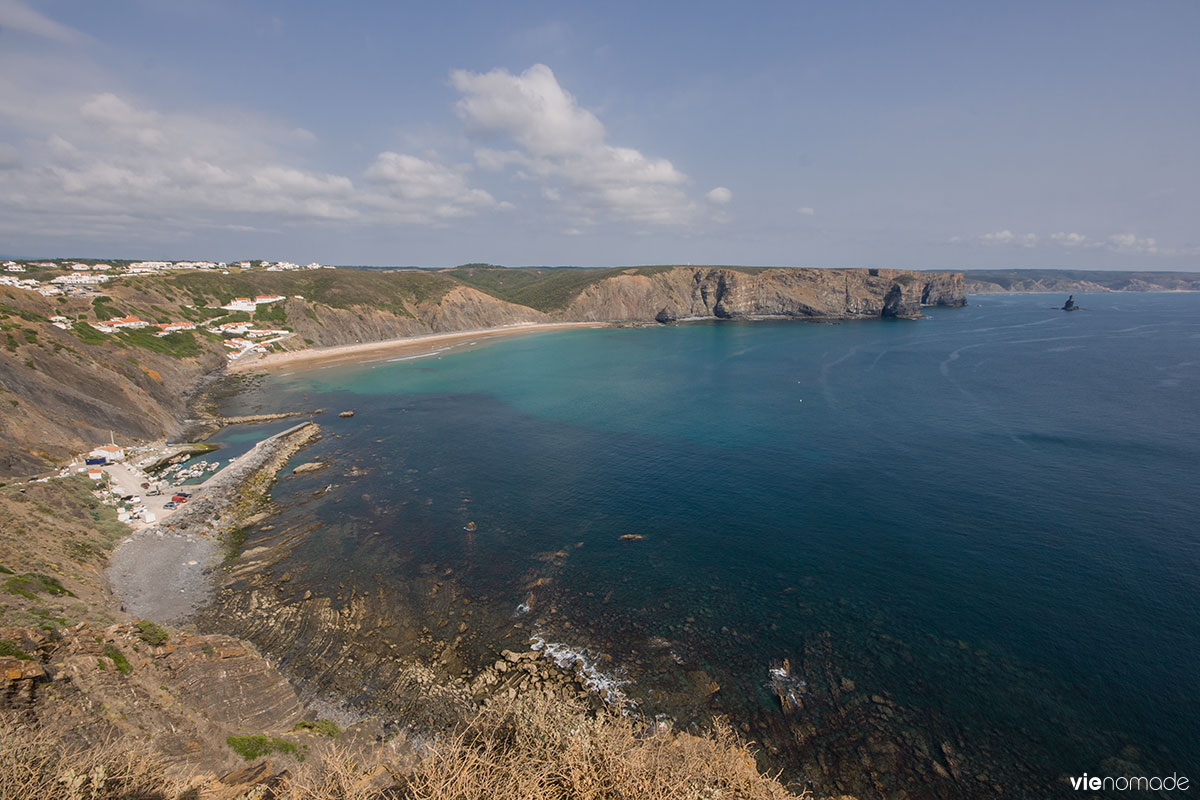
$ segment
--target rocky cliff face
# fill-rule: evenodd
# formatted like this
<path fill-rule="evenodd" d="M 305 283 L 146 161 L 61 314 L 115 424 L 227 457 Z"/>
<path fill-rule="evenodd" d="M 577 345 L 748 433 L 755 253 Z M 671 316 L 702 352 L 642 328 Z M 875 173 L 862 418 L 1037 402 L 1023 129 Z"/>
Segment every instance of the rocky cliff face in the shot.
<path fill-rule="evenodd" d="M 961 274 L 931 273 L 880 269 L 782 269 L 740 270 L 725 268 L 676 267 L 648 274 L 637 270 L 603 279 L 586 287 L 555 317 L 565 321 L 669 321 L 708 317 L 725 319 L 769 317 L 828 318 L 917 316 L 922 305 L 960 306 L 966 304 Z"/>
<path fill-rule="evenodd" d="M 4 322 L 8 344 L 0 351 L 0 476 L 39 471 L 47 460 L 53 461 L 108 440 L 110 430 L 125 440 L 160 437 L 175 429 L 177 420 L 186 415 L 186 394 L 205 373 L 220 369 L 225 361 L 221 346 L 205 342 L 192 357 L 178 357 L 116 342 L 92 344 L 72 332 L 52 327 L 45 319 L 56 314 L 75 316 L 90 308 L 85 299 L 59 304 L 30 292 L 0 288 L 0 303 L 25 315 L 10 314 Z"/>
<path fill-rule="evenodd" d="M 314 347 L 325 347 L 364 342 L 381 341 L 433 333 L 474 330 L 524 323 L 547 322 L 548 316 L 534 309 L 501 300 L 471 287 L 459 286 L 451 289 L 441 298 L 407 305 L 403 313 L 362 304 L 347 308 L 333 307 L 293 298 L 284 304 L 289 326 L 299 335 L 289 345 L 294 348 L 303 346 L 306 339 Z"/>

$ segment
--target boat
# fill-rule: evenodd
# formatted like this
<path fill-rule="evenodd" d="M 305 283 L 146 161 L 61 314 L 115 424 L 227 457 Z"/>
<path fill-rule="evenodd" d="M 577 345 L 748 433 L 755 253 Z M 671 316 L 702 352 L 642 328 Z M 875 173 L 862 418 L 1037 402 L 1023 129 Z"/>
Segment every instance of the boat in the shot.
<path fill-rule="evenodd" d="M 477 529 L 477 525 L 474 521 L 470 521 L 464 528 L 464 530 L 469 532 L 473 532 Z"/>

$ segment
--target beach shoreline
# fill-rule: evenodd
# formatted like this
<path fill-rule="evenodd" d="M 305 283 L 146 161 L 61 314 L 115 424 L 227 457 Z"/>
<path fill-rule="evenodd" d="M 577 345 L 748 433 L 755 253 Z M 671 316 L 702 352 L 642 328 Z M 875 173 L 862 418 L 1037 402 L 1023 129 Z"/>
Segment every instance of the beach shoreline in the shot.
<path fill-rule="evenodd" d="M 268 354 L 254 359 L 241 359 L 228 363 L 226 374 L 275 373 L 295 368 L 303 369 L 361 362 L 387 357 L 429 355 L 476 340 L 493 340 L 528 333 L 546 332 L 572 329 L 610 327 L 612 323 L 594 322 L 557 322 L 553 323 L 528 323 L 501 327 L 428 334 L 374 342 L 366 342 L 315 349 L 307 349 Z"/>

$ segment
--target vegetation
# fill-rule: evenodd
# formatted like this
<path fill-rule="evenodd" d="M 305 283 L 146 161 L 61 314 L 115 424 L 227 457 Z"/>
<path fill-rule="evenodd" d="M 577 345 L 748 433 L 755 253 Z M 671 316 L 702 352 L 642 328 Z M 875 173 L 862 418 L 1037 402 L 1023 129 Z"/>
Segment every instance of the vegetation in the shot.
<path fill-rule="evenodd" d="M 256 324 L 279 325 L 283 325 L 287 323 L 287 315 L 281 303 L 275 303 L 263 306 L 257 308 L 253 316 L 253 320 Z"/>
<path fill-rule="evenodd" d="M 71 330 L 84 344 L 93 345 L 98 345 L 109 341 L 109 337 L 85 322 L 81 321 L 74 323 Z"/>
<path fill-rule="evenodd" d="M 162 337 L 157 336 L 148 330 L 123 330 L 119 335 L 120 340 L 132 345 L 176 358 L 187 358 L 194 357 L 200 354 L 201 348 L 191 330 L 172 333 Z"/>
<path fill-rule="evenodd" d="M 295 725 L 293 731 L 304 730 L 310 730 L 320 735 L 332 738 L 337 737 L 340 733 L 340 729 L 338 725 L 331 720 L 325 719 L 319 719 L 316 721 L 303 721 Z"/>
<path fill-rule="evenodd" d="M 6 640 L 0 640 L 0 657 L 14 657 L 20 660 L 32 660 L 32 657 L 19 648 L 16 644 Z"/>
<path fill-rule="evenodd" d="M 109 643 L 104 646 L 101 654 L 111 660 L 120 674 L 127 675 L 132 672 L 132 666 L 126 657 L 118 647 L 114 644 Z"/>
<path fill-rule="evenodd" d="M 124 316 L 122 312 L 116 307 L 112 305 L 112 298 L 108 296 L 100 296 L 93 298 L 92 303 L 93 309 L 97 319 L 102 321 L 117 317 Z"/>
<path fill-rule="evenodd" d="M 229 736 L 226 741 L 227 745 L 247 761 L 251 761 L 274 752 L 290 754 L 301 758 L 296 745 L 289 741 L 279 738 L 269 738 L 263 735 L 256 735 L 252 736 Z"/>
<path fill-rule="evenodd" d="M 57 579 L 45 575 L 30 573 L 15 575 L 4 580 L 3 585 L 4 590 L 10 594 L 22 596 L 28 599 L 35 599 L 35 594 L 39 593 L 60 596 L 65 595 L 70 596 L 71 592 L 65 589 Z"/>
<path fill-rule="evenodd" d="M 166 643 L 169 638 L 169 632 L 152 621 L 146 620 L 142 620 L 137 623 L 137 628 L 141 639 L 152 646 L 160 646 Z"/>
<path fill-rule="evenodd" d="M 451 734 L 428 743 L 417 758 L 399 759 L 386 747 L 353 750 L 333 742 L 313 751 L 320 756 L 288 770 L 287 776 L 267 792 L 251 788 L 245 797 L 271 796 L 279 800 L 525 800 L 530 797 L 564 800 L 737 798 L 741 800 L 784 800 L 798 797 L 776 781 L 758 772 L 753 755 L 726 724 L 718 724 L 709 736 L 680 733 L 608 712 L 589 716 L 581 707 L 536 696 L 485 708 Z M 164 758 L 129 739 L 88 747 L 77 737 L 60 736 L 44 728 L 0 717 L 0 800 L 36 797 L 45 800 L 160 800 L 207 796 L 205 780 L 180 777 L 183 771 L 166 772 Z M 291 754 L 304 761 L 300 748 L 284 739 L 262 735 L 228 737 L 227 745 L 248 761 L 275 753 Z"/>
<path fill-rule="evenodd" d="M 31 726 L 27 720 L 0 716 L 0 800 L 135 800 L 174 800 L 183 788 L 167 776 L 165 762 L 147 753 L 145 749 L 116 743 L 87 747 L 46 730 Z"/>
<path fill-rule="evenodd" d="M 410 770 L 391 770 L 393 784 L 355 793 L 372 764 L 364 764 L 345 749 L 335 748 L 319 766 L 302 767 L 286 786 L 285 798 L 363 798 L 400 798 L 517 800 L 527 798 L 652 798 L 659 800 L 726 797 L 747 800 L 781 800 L 795 797 L 780 784 L 758 772 L 753 756 L 726 725 L 718 725 L 710 736 L 697 736 L 656 727 L 644 731 L 644 723 L 608 712 L 589 717 L 581 707 L 532 696 L 512 703 L 487 706 L 451 736 L 437 741 Z"/>
<path fill-rule="evenodd" d="M 594 268 L 510 268 L 474 264 L 457 267 L 443 272 L 459 281 L 506 301 L 531 307 L 544 312 L 551 312 L 564 308 L 588 286 L 610 277 L 623 274 L 651 276 L 677 269 L 676 265 L 661 265 L 634 267 Z M 756 274 L 770 268 L 762 267 L 724 267 L 747 274 Z"/>
<path fill-rule="evenodd" d="M 48 318 L 35 312 L 6 304 L 0 303 L 0 318 L 6 318 L 12 314 L 28 322 L 46 322 Z"/>
<path fill-rule="evenodd" d="M 587 286 L 595 282 L 622 272 L 622 268 L 596 268 L 588 269 L 566 268 L 525 268 L 479 267 L 467 266 L 446 271 L 455 279 L 503 300 L 531 307 L 544 312 L 554 311 L 563 308 Z"/>

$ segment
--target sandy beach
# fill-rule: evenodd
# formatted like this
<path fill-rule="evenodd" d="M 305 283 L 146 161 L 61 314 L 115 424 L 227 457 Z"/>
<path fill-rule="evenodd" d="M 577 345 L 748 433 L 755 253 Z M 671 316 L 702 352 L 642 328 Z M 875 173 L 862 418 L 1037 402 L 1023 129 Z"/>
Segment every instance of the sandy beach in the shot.
<path fill-rule="evenodd" d="M 388 340 L 269 354 L 255 358 L 247 357 L 230 363 L 226 372 L 233 374 L 256 372 L 277 372 L 292 369 L 367 361 L 381 358 L 429 355 L 479 342 L 528 333 L 570 329 L 607 327 L 607 323 L 591 322 L 570 322 L 566 323 L 535 323 L 493 328 L 432 334 Z"/>

